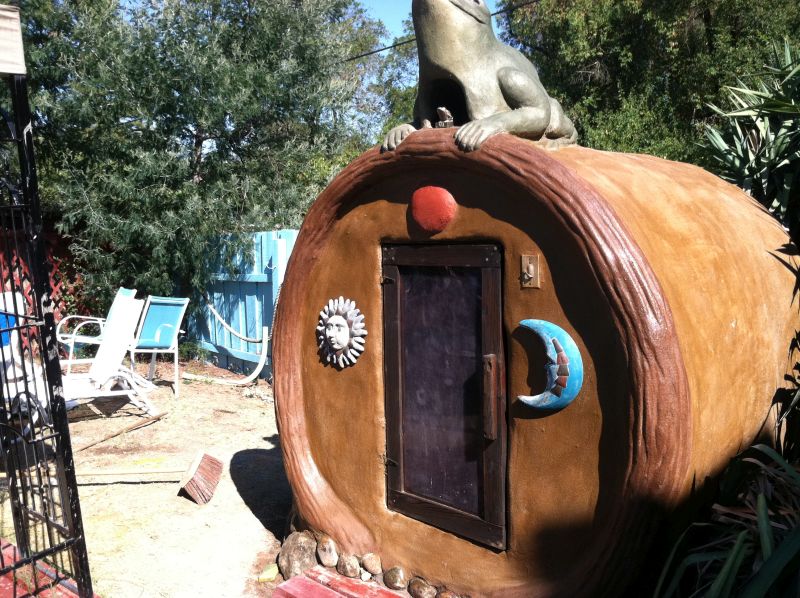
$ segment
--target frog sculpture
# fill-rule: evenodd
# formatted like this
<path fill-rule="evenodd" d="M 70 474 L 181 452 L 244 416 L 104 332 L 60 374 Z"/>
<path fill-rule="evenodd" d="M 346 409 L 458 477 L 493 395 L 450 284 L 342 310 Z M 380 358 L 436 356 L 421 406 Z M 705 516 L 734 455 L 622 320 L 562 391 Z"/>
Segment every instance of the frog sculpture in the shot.
<path fill-rule="evenodd" d="M 382 148 L 386 152 L 396 149 L 408 135 L 419 129 L 432 127 L 441 109 L 446 109 L 453 115 L 453 125 L 461 128 L 455 133 L 456 144 L 464 151 L 478 150 L 489 137 L 504 132 L 530 139 L 558 145 L 575 144 L 578 133 L 558 102 L 549 96 L 540 82 L 536 68 L 522 53 L 498 40 L 492 26 L 491 14 L 484 0 L 412 0 L 412 14 L 419 55 L 419 81 L 414 113 L 414 123 L 401 125 L 391 130 L 385 138 Z M 446 126 L 441 120 L 438 126 Z"/>

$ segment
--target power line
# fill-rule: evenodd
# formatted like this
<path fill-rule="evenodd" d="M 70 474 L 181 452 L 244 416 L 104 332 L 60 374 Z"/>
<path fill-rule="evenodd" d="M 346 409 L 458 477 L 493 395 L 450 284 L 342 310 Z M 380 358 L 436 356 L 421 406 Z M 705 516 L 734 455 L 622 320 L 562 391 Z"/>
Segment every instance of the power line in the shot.
<path fill-rule="evenodd" d="M 354 61 L 374 55 L 382 52 L 413 43 L 417 40 L 413 35 L 407 39 L 385 47 L 367 52 L 362 54 L 345 59 L 341 61 L 342 63 Z M 491 14 L 492 17 L 508 13 L 521 8 L 540 2 L 542 0 L 528 0 L 502 10 L 497 11 Z"/>

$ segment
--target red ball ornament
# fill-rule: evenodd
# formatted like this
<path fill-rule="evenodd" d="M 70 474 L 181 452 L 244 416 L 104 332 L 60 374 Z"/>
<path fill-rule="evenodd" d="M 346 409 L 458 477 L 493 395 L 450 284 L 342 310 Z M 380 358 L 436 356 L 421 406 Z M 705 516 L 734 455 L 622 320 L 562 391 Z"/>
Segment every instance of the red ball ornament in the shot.
<path fill-rule="evenodd" d="M 425 231 L 429 233 L 440 233 L 451 223 L 457 212 L 458 206 L 452 194 L 444 188 L 433 186 L 426 186 L 415 191 L 411 200 L 411 215 L 415 222 Z"/>

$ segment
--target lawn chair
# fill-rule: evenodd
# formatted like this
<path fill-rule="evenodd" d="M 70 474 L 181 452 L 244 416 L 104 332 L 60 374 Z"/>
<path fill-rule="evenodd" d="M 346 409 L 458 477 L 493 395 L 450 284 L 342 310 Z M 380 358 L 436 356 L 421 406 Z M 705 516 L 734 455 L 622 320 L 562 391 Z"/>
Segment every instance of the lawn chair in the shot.
<path fill-rule="evenodd" d="M 125 296 L 115 300 L 116 305 L 114 317 L 107 319 L 103 329 L 103 338 L 99 345 L 96 356 L 90 360 L 74 360 L 81 363 L 92 362 L 87 374 L 70 373 L 63 376 L 64 394 L 73 407 L 78 401 L 107 397 L 124 396 L 132 403 L 152 416 L 158 413 L 146 397 L 146 393 L 154 388 L 152 384 L 122 364 L 133 339 L 137 323 L 142 313 L 144 301 Z"/>
<path fill-rule="evenodd" d="M 92 360 L 74 360 L 75 345 L 88 344 L 98 345 L 102 342 L 104 329 L 108 323 L 115 318 L 120 299 L 124 297 L 135 298 L 136 289 L 129 289 L 121 287 L 117 292 L 106 317 L 102 318 L 89 316 L 70 315 L 62 319 L 59 323 L 56 330 L 57 340 L 68 347 L 67 374 L 71 374 L 71 364 L 88 363 Z M 95 335 L 88 334 L 88 327 L 96 327 L 100 331 Z M 74 326 L 71 331 L 67 331 L 70 325 Z"/>
<path fill-rule="evenodd" d="M 153 296 L 149 296 L 145 305 L 144 312 L 134 343 L 130 346 L 131 370 L 135 371 L 135 356 L 139 353 L 152 354 L 148 376 L 148 380 L 152 380 L 155 374 L 156 354 L 161 353 L 172 353 L 174 357 L 174 396 L 179 397 L 179 389 L 178 336 L 181 331 L 180 326 L 186 311 L 189 302 L 189 298 L 177 298 Z"/>

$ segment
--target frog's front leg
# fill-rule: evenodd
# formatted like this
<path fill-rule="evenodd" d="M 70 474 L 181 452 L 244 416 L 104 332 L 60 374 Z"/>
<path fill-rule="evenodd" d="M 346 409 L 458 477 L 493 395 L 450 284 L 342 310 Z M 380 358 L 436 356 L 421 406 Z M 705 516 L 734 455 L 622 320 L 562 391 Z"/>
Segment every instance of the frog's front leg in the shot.
<path fill-rule="evenodd" d="M 490 136 L 506 132 L 525 137 L 537 139 L 544 135 L 550 122 L 551 114 L 551 102 L 544 89 L 539 82 L 520 70 L 505 67 L 498 72 L 498 83 L 510 110 L 472 121 L 460 128 L 455 137 L 458 146 L 465 151 L 477 150 Z"/>
<path fill-rule="evenodd" d="M 484 118 L 472 121 L 459 128 L 455 135 L 456 142 L 460 149 L 468 152 L 479 149 L 484 142 L 490 137 L 499 133 L 509 132 L 506 122 L 505 116 L 510 113 L 500 113 Z"/>
<path fill-rule="evenodd" d="M 418 92 L 415 103 L 414 112 L 414 124 L 403 124 L 393 128 L 385 137 L 381 149 L 382 152 L 393 151 L 404 141 L 407 136 L 421 128 L 431 128 L 432 119 L 435 117 L 436 113 L 430 102 L 430 86 L 421 80 L 418 85 Z"/>
<path fill-rule="evenodd" d="M 385 137 L 381 149 L 382 152 L 395 150 L 402 142 L 406 137 L 417 130 L 412 124 L 402 124 L 390 130 L 389 132 Z"/>

